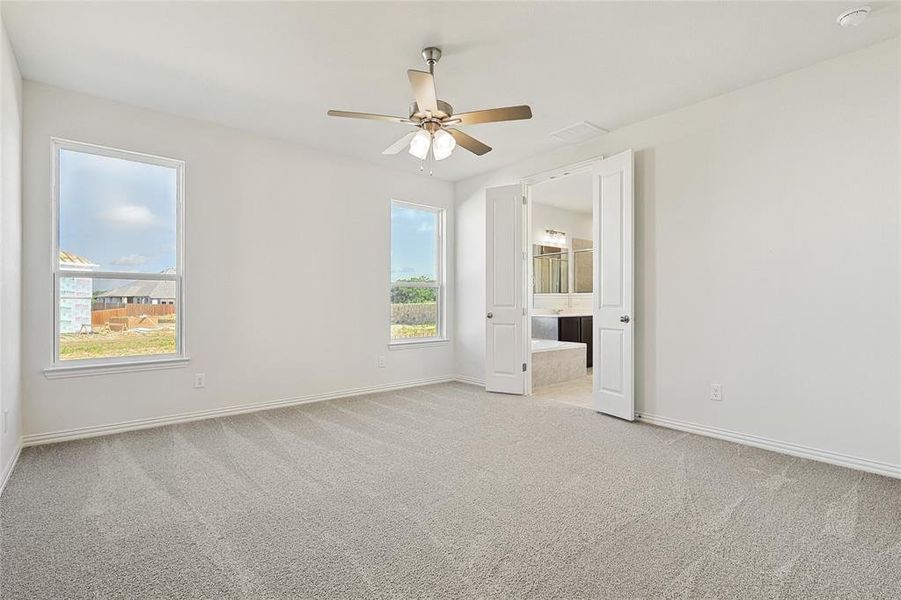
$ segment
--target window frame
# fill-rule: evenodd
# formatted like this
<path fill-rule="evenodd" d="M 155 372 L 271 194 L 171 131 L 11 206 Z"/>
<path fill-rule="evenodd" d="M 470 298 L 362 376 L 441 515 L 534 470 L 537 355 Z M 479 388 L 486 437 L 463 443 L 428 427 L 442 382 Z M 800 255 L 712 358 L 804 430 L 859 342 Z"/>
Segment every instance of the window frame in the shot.
<path fill-rule="evenodd" d="M 389 232 L 388 257 L 388 321 L 387 325 L 388 345 L 389 349 L 397 349 L 436 344 L 443 344 L 448 342 L 446 324 L 446 208 L 394 199 L 390 199 L 389 208 L 388 226 Z M 393 231 L 391 215 L 395 206 L 405 208 L 430 212 L 436 215 L 437 219 L 436 236 L 436 254 L 437 270 L 435 283 L 417 282 L 398 282 L 392 281 L 392 261 Z M 393 338 L 391 332 L 391 290 L 394 287 L 437 289 L 437 335 L 429 337 L 415 338 Z"/>
<path fill-rule="evenodd" d="M 184 184 L 185 162 L 181 160 L 60 138 L 51 137 L 52 170 L 51 246 L 52 334 L 50 366 L 43 370 L 48 378 L 76 375 L 162 368 L 169 368 L 186 364 L 189 360 L 186 350 L 185 322 L 186 312 L 184 277 Z M 60 154 L 62 150 L 84 153 L 176 169 L 176 249 L 175 274 L 153 273 L 134 273 L 69 269 L 61 270 L 59 257 L 60 215 L 60 176 L 59 172 Z M 60 359 L 60 277 L 81 277 L 95 279 L 116 279 L 125 281 L 146 280 L 175 280 L 176 290 L 176 349 L 174 353 L 64 360 Z"/>

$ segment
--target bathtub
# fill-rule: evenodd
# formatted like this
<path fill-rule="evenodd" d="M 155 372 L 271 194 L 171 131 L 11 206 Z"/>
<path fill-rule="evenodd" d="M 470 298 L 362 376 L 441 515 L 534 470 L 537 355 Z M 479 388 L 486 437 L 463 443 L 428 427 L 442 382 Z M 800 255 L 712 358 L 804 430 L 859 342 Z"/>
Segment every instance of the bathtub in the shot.
<path fill-rule="evenodd" d="M 587 374 L 586 360 L 587 344 L 543 339 L 531 339 L 532 359 L 532 388 L 561 383 L 584 378 Z"/>
<path fill-rule="evenodd" d="M 582 343 L 561 341 L 545 339 L 531 339 L 531 349 L 532 353 L 543 352 L 566 349 L 579 348 L 584 352 L 586 348 L 586 344 Z"/>

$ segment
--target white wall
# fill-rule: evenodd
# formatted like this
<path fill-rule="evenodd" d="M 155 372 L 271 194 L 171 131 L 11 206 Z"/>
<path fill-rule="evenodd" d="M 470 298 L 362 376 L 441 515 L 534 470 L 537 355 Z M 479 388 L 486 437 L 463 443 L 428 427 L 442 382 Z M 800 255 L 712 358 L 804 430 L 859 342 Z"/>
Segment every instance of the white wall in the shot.
<path fill-rule="evenodd" d="M 21 427 L 22 391 L 20 369 L 21 337 L 21 267 L 22 217 L 21 212 L 22 82 L 14 54 L 7 38 L 6 30 L 0 22 L 0 93 L 0 202 L 0 410 L 6 411 L 7 427 L 5 432 L 0 425 L 0 483 L 18 452 Z"/>
<path fill-rule="evenodd" d="M 899 283 L 899 160 L 899 43 L 896 39 L 615 131 L 585 145 L 568 147 L 456 185 L 457 219 L 457 373 L 482 379 L 484 356 L 484 189 L 571 163 L 632 148 L 636 151 L 636 390 L 639 411 L 901 466 L 899 434 Z M 724 402 L 707 400 L 710 382 L 723 383 Z"/>
<path fill-rule="evenodd" d="M 453 344 L 388 352 L 389 278 L 389 202 L 392 198 L 452 208 L 453 185 L 420 175 L 412 162 L 407 175 L 221 127 L 144 110 L 26 81 L 24 133 L 24 330 L 25 434 L 38 434 L 393 383 L 450 376 L 453 364 Z M 51 357 L 50 232 L 51 190 L 50 136 L 59 137 L 186 160 L 186 339 L 191 365 L 181 369 L 50 380 L 41 373 Z M 192 390 L 192 373 L 206 373 L 206 389 Z M 447 223 L 449 247 L 454 247 L 454 217 L 450 210 Z M 387 356 L 387 368 L 376 367 L 379 354 Z M 448 272 L 453 273 L 453 256 L 449 257 Z M 448 298 L 454 298 L 451 280 Z"/>

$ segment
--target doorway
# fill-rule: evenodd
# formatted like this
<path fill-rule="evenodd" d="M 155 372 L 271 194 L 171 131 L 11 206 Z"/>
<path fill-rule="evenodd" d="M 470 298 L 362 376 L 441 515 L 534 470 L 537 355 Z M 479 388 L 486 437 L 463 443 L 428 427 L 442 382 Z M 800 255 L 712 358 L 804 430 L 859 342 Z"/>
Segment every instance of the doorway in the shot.
<path fill-rule="evenodd" d="M 548 176 L 545 180 L 527 184 L 528 242 L 530 265 L 527 290 L 531 332 L 529 341 L 531 390 L 532 395 L 589 409 L 593 408 L 592 389 L 593 345 L 593 256 L 594 250 L 592 169 L 581 169 Z"/>
<path fill-rule="evenodd" d="M 595 411 L 632 421 L 635 417 L 634 378 L 634 195 L 633 152 L 628 150 L 607 158 L 596 159 L 527 178 L 518 184 L 486 189 L 486 339 L 485 386 L 487 391 L 524 395 L 554 383 L 572 383 L 582 405 L 588 404 L 582 391 L 589 380 L 591 405 Z M 567 188 L 580 189 L 579 173 L 589 175 L 591 186 L 591 235 L 568 236 L 563 226 L 546 224 L 563 222 L 563 216 L 539 223 L 544 208 L 532 208 L 546 205 L 556 209 L 571 196 L 575 203 L 579 194 L 565 194 Z M 582 378 L 577 360 L 565 361 L 574 367 L 570 377 L 554 382 L 543 376 L 537 361 L 541 352 L 551 352 L 549 372 L 556 377 L 565 353 L 584 356 L 586 370 Z M 584 274 L 590 256 L 591 278 Z M 549 331 L 542 322 L 534 319 L 550 319 Z M 565 226 L 577 232 L 585 231 L 572 224 Z"/>

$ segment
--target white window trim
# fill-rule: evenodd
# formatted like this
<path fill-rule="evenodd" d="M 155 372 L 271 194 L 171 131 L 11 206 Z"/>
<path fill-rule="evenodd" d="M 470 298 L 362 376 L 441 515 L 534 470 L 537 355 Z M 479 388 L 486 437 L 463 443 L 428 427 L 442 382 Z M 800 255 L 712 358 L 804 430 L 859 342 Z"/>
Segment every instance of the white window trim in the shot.
<path fill-rule="evenodd" d="M 185 322 L 186 317 L 184 254 L 184 184 L 185 162 L 180 160 L 53 137 L 51 141 L 52 171 L 51 247 L 52 339 L 50 365 L 43 371 L 47 378 L 78 376 L 170 368 L 184 366 L 190 361 L 186 349 Z M 61 149 L 167 167 L 176 169 L 176 274 L 106 272 L 72 269 L 61 270 L 59 260 L 59 157 Z M 176 280 L 176 349 L 175 353 L 90 359 L 59 360 L 60 321 L 59 316 L 59 280 L 61 276 L 132 280 Z"/>
<path fill-rule="evenodd" d="M 389 283 L 387 328 L 388 342 L 388 349 L 393 350 L 447 344 L 449 340 L 447 334 L 446 301 L 446 208 L 393 199 L 389 203 L 389 242 L 388 246 L 389 260 L 388 279 Z M 404 282 L 400 283 L 391 281 L 391 253 L 393 233 L 391 223 L 391 209 L 395 206 L 404 207 L 436 213 L 438 219 L 436 240 L 438 261 L 436 279 L 436 283 L 410 282 Z M 437 329 L 438 335 L 432 337 L 424 338 L 392 339 L 391 334 L 391 310 L 390 291 L 392 287 L 431 288 L 438 290 L 438 320 Z"/>

